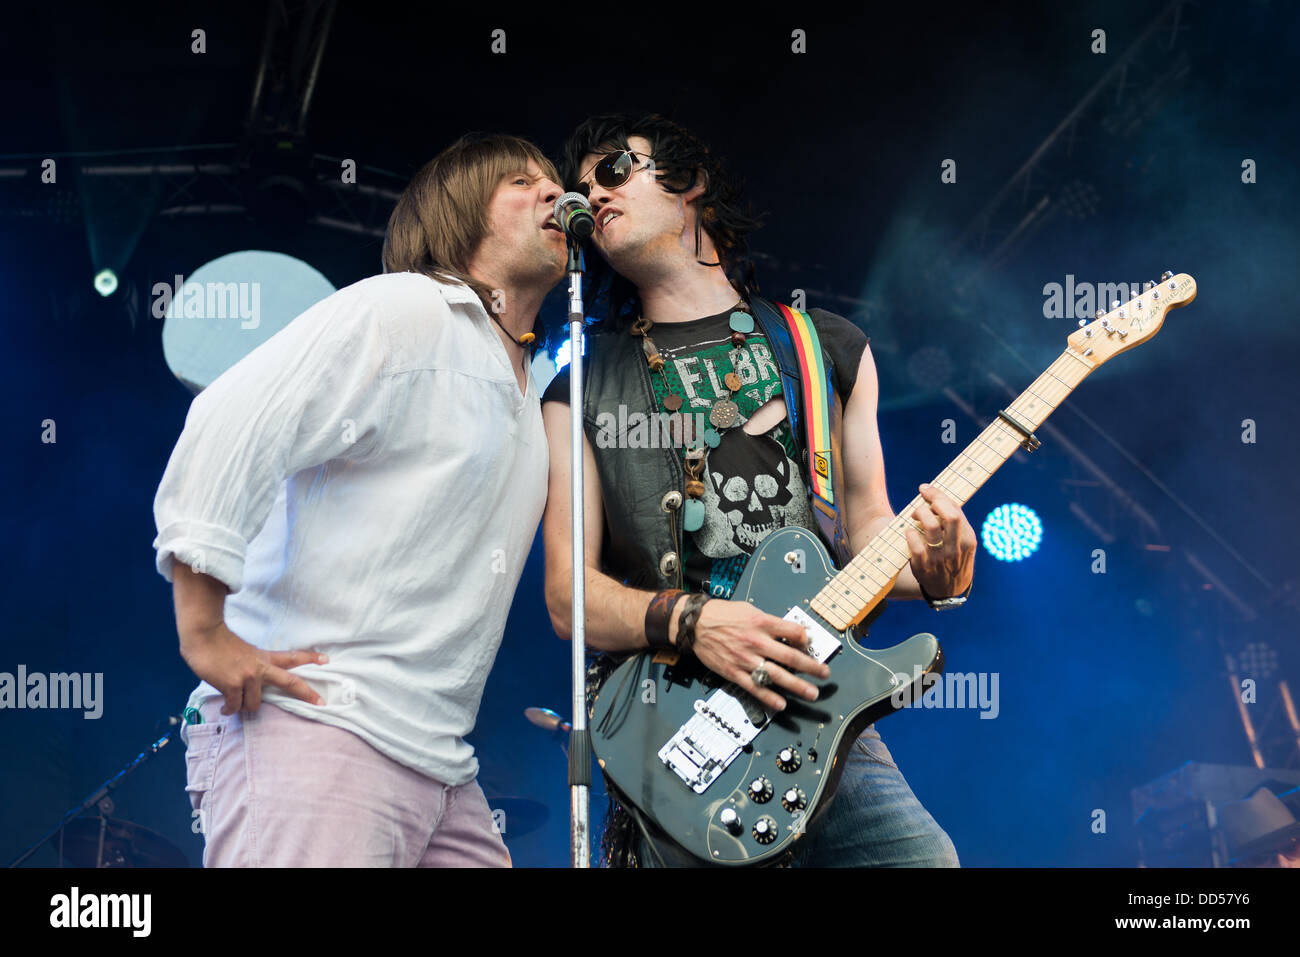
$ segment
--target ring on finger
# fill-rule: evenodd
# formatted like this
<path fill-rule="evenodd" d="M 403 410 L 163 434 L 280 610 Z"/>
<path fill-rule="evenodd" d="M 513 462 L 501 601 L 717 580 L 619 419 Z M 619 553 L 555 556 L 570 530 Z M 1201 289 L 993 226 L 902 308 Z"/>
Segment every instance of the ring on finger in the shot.
<path fill-rule="evenodd" d="M 768 662 L 765 660 L 750 672 L 750 677 L 754 684 L 760 687 L 766 687 L 772 684 L 772 678 L 767 669 Z"/>

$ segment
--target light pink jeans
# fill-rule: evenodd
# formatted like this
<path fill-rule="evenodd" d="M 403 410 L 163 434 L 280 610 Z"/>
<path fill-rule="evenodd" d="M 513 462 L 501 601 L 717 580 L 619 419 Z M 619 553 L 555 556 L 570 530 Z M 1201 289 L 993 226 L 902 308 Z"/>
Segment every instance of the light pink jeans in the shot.
<path fill-rule="evenodd" d="M 204 867 L 510 867 L 512 862 L 478 782 L 450 787 L 388 758 L 350 731 L 293 715 L 265 701 L 258 711 L 221 716 L 222 699 L 216 698 L 202 705 L 203 724 L 187 726 L 187 791 L 205 838 Z"/>

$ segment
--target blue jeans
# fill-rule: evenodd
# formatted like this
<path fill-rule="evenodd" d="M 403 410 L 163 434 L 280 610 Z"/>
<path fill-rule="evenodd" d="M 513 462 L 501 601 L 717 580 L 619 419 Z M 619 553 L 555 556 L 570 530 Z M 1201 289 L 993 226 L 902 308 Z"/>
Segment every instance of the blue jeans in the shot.
<path fill-rule="evenodd" d="M 840 782 L 829 808 L 800 841 L 792 863 L 797 867 L 959 867 L 959 860 L 952 841 L 914 795 L 873 724 L 864 731 L 850 749 Z M 676 848 L 659 847 L 667 866 L 694 866 L 700 862 Z M 658 866 L 653 853 L 648 853 L 643 841 L 639 855 L 643 866 Z"/>

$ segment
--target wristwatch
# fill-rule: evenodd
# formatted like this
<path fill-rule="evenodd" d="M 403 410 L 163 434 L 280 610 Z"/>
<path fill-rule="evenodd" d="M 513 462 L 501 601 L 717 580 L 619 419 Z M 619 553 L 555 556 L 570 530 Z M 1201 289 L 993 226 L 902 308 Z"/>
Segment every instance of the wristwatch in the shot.
<path fill-rule="evenodd" d="M 939 599 L 934 598 L 928 594 L 921 583 L 917 581 L 922 596 L 933 610 L 940 611 L 947 610 L 959 607 L 966 602 L 973 586 L 973 577 L 972 582 L 962 595 Z"/>

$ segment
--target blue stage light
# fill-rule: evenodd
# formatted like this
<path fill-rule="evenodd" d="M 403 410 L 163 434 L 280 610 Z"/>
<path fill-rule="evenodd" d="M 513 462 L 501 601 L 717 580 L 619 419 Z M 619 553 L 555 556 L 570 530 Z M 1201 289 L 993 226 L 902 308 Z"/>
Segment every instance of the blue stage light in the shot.
<path fill-rule="evenodd" d="M 1037 548 L 1042 539 L 1042 525 L 1036 513 L 1026 506 L 1014 503 L 1002 505 L 989 513 L 982 526 L 981 539 L 986 550 L 996 559 L 1006 561 L 1020 561 L 1032 554 Z"/>
<path fill-rule="evenodd" d="M 557 350 L 555 358 L 555 364 L 557 372 L 565 367 L 569 362 L 571 358 L 571 339 L 565 339 L 560 345 Z M 585 335 L 583 339 L 582 354 L 585 355 Z"/>

